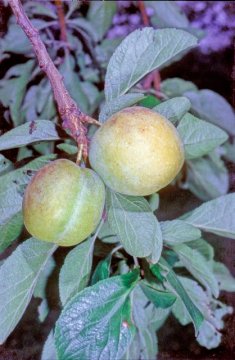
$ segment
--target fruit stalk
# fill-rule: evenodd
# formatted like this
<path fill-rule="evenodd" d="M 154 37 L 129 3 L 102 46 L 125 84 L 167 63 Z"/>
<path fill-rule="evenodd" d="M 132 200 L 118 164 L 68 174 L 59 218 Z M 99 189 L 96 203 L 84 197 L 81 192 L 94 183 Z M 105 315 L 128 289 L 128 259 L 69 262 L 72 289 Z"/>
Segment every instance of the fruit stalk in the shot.
<path fill-rule="evenodd" d="M 40 68 L 44 71 L 46 75 L 49 79 L 53 90 L 55 100 L 57 104 L 60 115 L 62 119 L 62 125 L 65 129 L 69 129 L 72 136 L 78 144 L 79 148 L 81 145 L 84 159 L 86 162 L 88 151 L 87 130 L 85 124 L 99 124 L 97 121 L 81 111 L 68 92 L 63 82 L 63 78 L 55 66 L 47 51 L 45 46 L 40 37 L 37 29 L 32 24 L 26 14 L 19 0 L 9 0 L 10 6 L 17 20 L 17 22 L 30 40 L 39 63 Z"/>

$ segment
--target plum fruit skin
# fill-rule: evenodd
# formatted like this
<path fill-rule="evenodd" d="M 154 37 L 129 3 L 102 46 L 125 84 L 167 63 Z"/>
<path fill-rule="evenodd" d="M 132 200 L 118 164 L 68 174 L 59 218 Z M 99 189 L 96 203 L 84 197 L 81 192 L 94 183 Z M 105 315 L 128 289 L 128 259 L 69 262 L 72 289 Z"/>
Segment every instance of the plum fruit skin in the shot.
<path fill-rule="evenodd" d="M 128 195 L 142 196 L 149 195 L 158 191 L 169 184 L 176 176 L 179 172 L 184 162 L 184 154 L 183 145 L 176 129 L 168 120 L 159 114 L 149 109 L 135 105 L 134 107 L 126 108 L 115 114 L 102 125 L 96 132 L 91 141 L 89 154 L 89 158 L 91 166 L 100 176 L 106 185 L 117 192 Z"/>
<path fill-rule="evenodd" d="M 70 246 L 78 244 L 89 236 L 95 229 L 101 218 L 104 206 L 105 198 L 105 188 L 103 182 L 93 170 L 89 169 L 82 169 L 70 160 L 60 159 L 52 162 L 45 166 L 37 172 L 28 185 L 25 192 L 23 202 L 23 213 L 25 226 L 29 233 L 35 237 L 41 240 L 55 243 L 61 246 Z"/>

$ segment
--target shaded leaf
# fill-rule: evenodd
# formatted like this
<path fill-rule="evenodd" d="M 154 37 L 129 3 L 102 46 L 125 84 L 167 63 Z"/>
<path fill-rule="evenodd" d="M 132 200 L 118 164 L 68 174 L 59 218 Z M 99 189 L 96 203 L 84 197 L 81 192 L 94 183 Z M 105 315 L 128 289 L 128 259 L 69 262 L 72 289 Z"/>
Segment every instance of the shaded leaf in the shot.
<path fill-rule="evenodd" d="M 198 239 L 201 237 L 201 231 L 193 226 L 184 222 L 185 221 L 179 220 L 174 220 L 170 221 L 165 221 L 160 223 L 162 231 L 164 241 L 169 244 L 172 245 L 178 244 L 186 242 L 189 242 L 193 240 Z"/>
<path fill-rule="evenodd" d="M 159 307 L 164 309 L 172 306 L 176 300 L 176 296 L 172 293 L 167 291 L 162 291 L 156 288 L 144 281 L 141 282 L 141 287 L 143 291 L 146 296 L 157 308 Z"/>

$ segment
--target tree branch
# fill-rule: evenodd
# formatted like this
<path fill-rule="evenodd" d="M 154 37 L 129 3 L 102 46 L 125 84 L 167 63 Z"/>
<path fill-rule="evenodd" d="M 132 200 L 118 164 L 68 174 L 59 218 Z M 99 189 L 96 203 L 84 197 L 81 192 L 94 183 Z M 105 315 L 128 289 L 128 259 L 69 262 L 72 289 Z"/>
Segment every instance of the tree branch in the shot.
<path fill-rule="evenodd" d="M 99 125 L 99 122 L 82 112 L 77 105 L 68 92 L 63 82 L 63 78 L 55 66 L 47 51 L 45 46 L 40 37 L 37 29 L 32 24 L 26 14 L 19 0 L 9 0 L 9 3 L 19 25 L 23 30 L 29 39 L 32 45 L 41 69 L 43 70 L 49 79 L 53 90 L 55 100 L 57 104 L 59 113 L 60 113 L 62 120 L 62 126 L 66 129 L 70 129 L 71 135 L 82 149 L 84 160 L 86 161 L 88 154 L 88 143 L 86 135 L 87 131 L 85 124 L 95 124 Z"/>
<path fill-rule="evenodd" d="M 57 11 L 60 27 L 60 39 L 64 42 L 66 43 L 67 41 L 66 24 L 65 22 L 64 11 L 62 0 L 55 0 L 56 8 L 57 6 Z"/>
<path fill-rule="evenodd" d="M 153 81 L 154 87 L 154 88 L 156 91 L 156 96 L 159 91 L 160 91 L 160 87 L 161 79 L 160 74 L 158 70 L 154 70 L 150 75 L 150 78 L 147 80 L 148 82 L 151 78 L 150 86 Z M 150 23 L 149 18 L 146 11 L 145 5 L 143 0 L 138 0 L 138 4 L 142 19 L 144 26 L 150 26 Z"/>

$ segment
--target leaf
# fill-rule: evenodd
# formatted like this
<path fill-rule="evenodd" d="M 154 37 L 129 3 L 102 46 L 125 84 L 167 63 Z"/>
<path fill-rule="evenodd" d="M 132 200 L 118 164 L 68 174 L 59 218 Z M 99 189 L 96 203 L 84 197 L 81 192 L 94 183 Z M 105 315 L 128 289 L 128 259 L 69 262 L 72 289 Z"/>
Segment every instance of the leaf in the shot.
<path fill-rule="evenodd" d="M 169 100 L 167 100 L 156 106 L 152 109 L 154 111 L 160 114 L 165 117 L 174 124 L 175 124 L 182 119 L 181 118 L 190 110 L 191 105 L 189 100 L 185 97 L 176 97 Z"/>
<path fill-rule="evenodd" d="M 88 13 L 88 18 L 91 22 L 94 27 L 95 31 L 98 36 L 98 40 L 101 40 L 111 26 L 113 17 L 117 9 L 117 5 L 116 1 L 94 1 L 90 3 L 90 5 Z"/>
<path fill-rule="evenodd" d="M 19 245 L 17 248 L 4 262 L 0 269 L 0 292 L 1 302 L 0 309 L 1 313 L 0 324 L 0 342 L 2 345 L 18 323 L 31 299 L 35 287 L 40 274 L 43 270 L 49 258 L 55 250 L 57 246 L 56 245 L 44 242 L 32 238 Z"/>
<path fill-rule="evenodd" d="M 21 27 L 16 24 L 12 23 L 14 24 L 10 24 L 6 35 L 1 40 L 1 51 L 4 52 L 12 52 L 18 54 L 28 55 L 32 50 L 32 48 L 29 40 L 25 34 Z"/>
<path fill-rule="evenodd" d="M 100 281 L 108 278 L 110 273 L 110 269 L 111 261 L 112 257 L 110 255 L 105 259 L 100 261 L 96 267 L 96 268 L 92 276 L 91 285 L 93 285 Z"/>
<path fill-rule="evenodd" d="M 197 39 L 192 35 L 182 30 L 172 29 L 161 29 L 155 30 L 152 28 L 145 28 L 133 32 L 125 38 L 115 51 L 110 60 L 108 66 L 105 81 L 105 92 L 106 100 L 110 101 L 124 94 L 146 75 L 153 70 L 159 67 L 183 51 L 196 45 Z"/>
<path fill-rule="evenodd" d="M 181 10 L 181 9 L 178 5 L 171 1 L 145 1 L 146 6 L 152 7 L 154 10 L 154 15 L 151 19 L 151 22 L 159 28 L 171 27 L 174 28 L 183 28 L 185 29 L 189 27 L 189 21 L 186 16 Z"/>
<path fill-rule="evenodd" d="M 192 108 L 198 116 L 220 127 L 232 135 L 235 135 L 235 114 L 231 106 L 222 96 L 215 92 L 207 89 L 205 89 L 195 92 L 186 92 L 184 95 L 188 97 L 191 102 Z"/>
<path fill-rule="evenodd" d="M 56 129 L 56 125 L 52 122 L 48 120 L 34 120 L 36 121 L 26 123 L 11 130 L 4 134 L 0 138 L 0 150 L 5 150 L 20 147 L 40 141 L 58 140 L 60 138 Z"/>
<path fill-rule="evenodd" d="M 185 215 L 183 220 L 188 223 L 193 225 L 199 228 L 203 231 L 209 232 L 214 234 L 235 239 L 235 224 L 234 220 L 235 204 L 235 193 L 231 193 L 220 197 L 216 199 L 207 202 L 203 204 L 191 212 Z"/>
<path fill-rule="evenodd" d="M 101 109 L 101 111 L 99 117 L 99 121 L 103 123 L 114 114 L 123 109 L 124 108 L 131 106 L 135 104 L 139 101 L 145 97 L 144 94 L 138 93 L 128 93 L 108 102 L 105 103 Z"/>
<path fill-rule="evenodd" d="M 139 105 L 144 107 L 152 109 L 153 108 L 160 104 L 161 104 L 161 100 L 156 97 L 157 96 L 151 95 L 149 95 L 147 96 L 139 102 Z"/>
<path fill-rule="evenodd" d="M 194 194 L 200 199 L 205 201 L 213 199 L 218 197 L 227 193 L 229 189 L 229 175 L 228 170 L 225 165 L 223 161 L 218 158 L 216 161 L 210 154 L 208 158 L 193 159 L 187 162 L 187 175 L 186 182 L 185 186 Z"/>
<path fill-rule="evenodd" d="M 183 96 L 186 91 L 190 91 L 192 92 L 197 91 L 198 88 L 197 87 L 193 82 L 184 80 L 184 79 L 179 78 L 175 77 L 177 78 L 170 78 L 165 80 L 161 82 L 161 91 L 167 95 L 168 97 L 173 98 L 179 96 Z"/>
<path fill-rule="evenodd" d="M 131 315 L 130 301 L 128 296 L 138 280 L 140 271 L 136 270 L 128 274 L 117 276 L 101 281 L 77 294 L 65 307 L 60 316 L 56 324 L 55 335 L 55 342 L 59 360 L 91 359 L 95 360 L 108 359 L 120 359 L 126 351 L 130 344 L 135 334 L 135 327 L 132 322 Z"/>
<path fill-rule="evenodd" d="M 52 154 L 51 155 L 43 156 L 36 159 L 30 162 L 22 168 L 15 170 L 6 174 L 1 177 L 0 188 L 0 225 L 6 225 L 9 220 L 16 214 L 21 211 L 22 207 L 23 190 L 30 180 L 33 173 L 45 165 L 51 160 L 55 159 L 56 155 Z"/>
<path fill-rule="evenodd" d="M 1 176 L 12 170 L 13 170 L 14 167 L 11 161 L 9 160 L 1 154 L 0 155 L 0 176 Z"/>
<path fill-rule="evenodd" d="M 208 261 L 209 261 L 213 260 L 214 256 L 214 248 L 205 240 L 201 238 L 196 240 L 195 240 L 188 243 L 186 244 L 191 248 L 196 250 Z"/>
<path fill-rule="evenodd" d="M 141 257 L 145 257 L 151 254 L 155 243 L 160 241 L 157 237 L 157 221 L 151 210 L 151 209 L 147 201 L 142 197 L 127 196 L 107 190 L 107 207 L 108 221 L 113 231 L 117 234 L 126 250 L 130 255 Z"/>
<path fill-rule="evenodd" d="M 115 231 L 112 230 L 107 220 L 103 223 L 103 224 L 99 232 L 99 237 L 103 242 L 108 243 L 115 243 L 119 242 L 119 240 L 115 232 Z"/>
<path fill-rule="evenodd" d="M 224 157 L 230 161 L 234 163 L 235 163 L 235 143 L 230 144 L 228 141 L 227 143 L 225 143 L 223 147 L 225 151 Z"/>
<path fill-rule="evenodd" d="M 41 360 L 57 360 L 57 357 L 55 345 L 53 331 L 50 331 L 50 332 L 44 344 L 41 357 Z"/>
<path fill-rule="evenodd" d="M 177 129 L 184 144 L 185 152 L 186 159 L 191 159 L 195 158 L 200 157 L 207 154 L 215 148 L 222 144 L 228 139 L 228 135 L 221 129 L 205 121 L 199 119 L 192 115 L 188 113 L 182 118 L 177 128 Z"/>
<path fill-rule="evenodd" d="M 70 251 L 66 257 L 63 265 L 60 272 L 59 281 L 59 287 L 60 299 L 63 306 L 67 303 L 70 298 L 74 295 L 86 287 L 90 277 L 90 273 L 92 265 L 94 244 L 94 237 L 90 237 L 89 239 L 83 242 Z"/>
<path fill-rule="evenodd" d="M 141 287 L 143 291 L 146 296 L 157 308 L 159 307 L 164 309 L 172 306 L 176 300 L 176 296 L 172 293 L 167 291 L 162 291 L 158 289 L 155 288 L 146 282 L 144 281 L 141 282 Z"/>
<path fill-rule="evenodd" d="M 191 299 L 178 278 L 174 272 L 165 260 L 161 258 L 160 262 L 159 263 L 160 267 L 167 272 L 166 276 L 165 276 L 167 281 L 175 291 L 178 296 L 180 297 L 186 308 L 193 322 L 196 331 L 197 333 L 204 319 L 203 315 L 201 312 Z"/>
<path fill-rule="evenodd" d="M 55 261 L 54 261 L 53 257 L 50 257 L 47 262 L 40 275 L 37 281 L 37 283 L 33 293 L 34 297 L 39 297 L 37 298 L 45 299 L 46 297 L 46 290 L 47 282 L 49 277 L 52 273 L 56 265 Z"/>
<path fill-rule="evenodd" d="M 68 54 L 65 58 L 64 62 L 60 67 L 60 71 L 64 79 L 65 85 L 70 94 L 75 101 L 78 105 L 80 109 L 86 113 L 90 112 L 89 111 L 89 107 L 88 100 L 82 89 L 81 82 L 79 78 L 77 73 L 74 70 L 74 60 L 72 56 Z"/>
<path fill-rule="evenodd" d="M 60 150 L 65 152 L 70 155 L 73 155 L 78 153 L 78 148 L 77 146 L 65 143 L 62 143 L 55 146 Z"/>
<path fill-rule="evenodd" d="M 211 291 L 213 295 L 217 298 L 219 296 L 219 292 L 218 283 L 206 259 L 196 250 L 191 248 L 184 244 L 180 244 L 182 245 L 177 245 L 173 248 L 179 257 L 180 260 L 186 269 L 203 285 L 209 290 Z"/>
<path fill-rule="evenodd" d="M 222 318 L 226 315 L 231 314 L 233 311 L 232 307 L 229 307 L 223 304 L 222 308 L 217 309 L 213 312 L 214 320 L 215 321 L 217 326 L 213 326 L 209 321 L 204 321 L 199 331 L 199 336 L 198 334 L 197 340 L 200 345 L 205 347 L 210 350 L 219 346 L 221 342 L 222 338 L 222 334 L 218 331 L 218 329 L 220 330 L 224 328 L 224 321 L 223 323 Z"/>
<path fill-rule="evenodd" d="M 9 106 L 12 119 L 15 126 L 16 126 L 22 123 L 24 119 L 23 118 L 21 108 L 22 102 L 25 95 L 27 85 L 30 79 L 31 74 L 34 64 L 34 60 L 30 60 L 23 64 L 19 64 L 13 67 L 11 67 L 7 74 L 6 76 L 10 76 L 11 74 L 9 71 L 15 71 L 17 75 L 14 78 L 7 80 L 8 86 L 10 85 L 10 89 L 7 90 L 11 92 L 8 94 L 9 98 Z M 3 83 L 0 89 L 0 98 L 1 96 L 1 92 L 7 91 Z"/>
<path fill-rule="evenodd" d="M 193 240 L 198 239 L 201 237 L 201 231 L 193 226 L 184 222 L 185 221 L 179 220 L 174 220 L 170 221 L 165 221 L 160 223 L 162 231 L 164 241 L 169 244 L 172 245 L 181 244 L 179 243 L 189 242 Z"/>
<path fill-rule="evenodd" d="M 159 206 L 160 200 L 159 194 L 155 193 L 153 195 L 152 193 L 149 197 L 148 195 L 148 200 L 150 207 L 153 212 L 157 210 Z"/>
<path fill-rule="evenodd" d="M 23 219 L 21 211 L 17 213 L 9 220 L 9 221 L 2 225 L 0 223 L 0 253 L 5 250 L 8 246 L 10 246 L 13 241 L 19 236 L 23 228 Z"/>
<path fill-rule="evenodd" d="M 235 292 L 235 279 L 232 275 L 228 268 L 222 263 L 214 261 L 213 262 L 213 271 L 216 278 L 218 282 L 219 288 L 221 290 L 232 292 Z"/>

